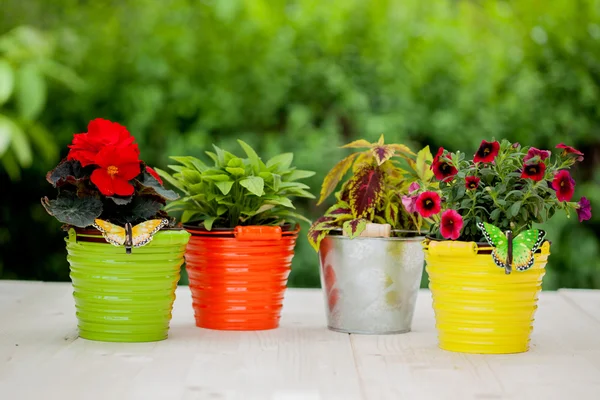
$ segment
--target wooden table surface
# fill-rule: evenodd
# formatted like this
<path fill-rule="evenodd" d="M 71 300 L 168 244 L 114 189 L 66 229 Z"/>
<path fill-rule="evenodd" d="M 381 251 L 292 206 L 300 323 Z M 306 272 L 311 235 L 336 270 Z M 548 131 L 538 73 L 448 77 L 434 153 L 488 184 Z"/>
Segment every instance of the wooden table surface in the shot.
<path fill-rule="evenodd" d="M 542 293 L 529 352 L 509 355 L 471 355 L 442 351 L 437 346 L 430 292 L 422 290 L 419 294 L 412 332 L 398 335 L 376 336 L 350 335 L 327 330 L 321 291 L 312 289 L 291 289 L 287 291 L 280 328 L 268 331 L 246 332 L 211 331 L 195 327 L 188 287 L 178 287 L 169 339 L 160 342 L 131 344 L 95 342 L 78 338 L 71 286 L 67 283 L 0 281 L 0 400 L 41 399 L 106 399 L 110 400 L 129 399 L 267 399 L 271 400 L 362 399 L 593 399 L 600 400 L 600 291 L 570 290 Z"/>

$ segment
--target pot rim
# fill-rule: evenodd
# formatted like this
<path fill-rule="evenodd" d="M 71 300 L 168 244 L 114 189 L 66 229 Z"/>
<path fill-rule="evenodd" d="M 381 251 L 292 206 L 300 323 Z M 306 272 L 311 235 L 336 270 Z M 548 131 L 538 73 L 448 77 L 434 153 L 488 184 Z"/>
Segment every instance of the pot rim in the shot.
<path fill-rule="evenodd" d="M 192 235 L 195 236 L 215 238 L 235 238 L 235 228 L 214 228 L 209 231 L 202 227 L 186 223 L 182 224 L 183 228 Z M 300 230 L 300 224 L 295 224 L 287 223 L 281 226 L 281 237 L 296 236 Z M 244 227 L 254 226 L 261 227 L 274 227 L 279 225 L 245 225 Z"/>
<path fill-rule="evenodd" d="M 349 237 L 341 235 L 342 229 L 338 228 L 330 230 L 341 233 L 339 234 L 328 234 L 325 236 L 336 239 L 347 240 L 362 240 L 366 239 L 386 241 L 416 241 L 420 242 L 424 240 L 426 236 L 424 235 L 419 236 L 401 237 L 363 237 L 359 236 L 355 238 L 351 239 Z M 410 233 L 417 234 L 423 232 L 412 230 L 391 230 L 392 233 Z"/>
<path fill-rule="evenodd" d="M 103 236 L 101 232 L 97 228 L 93 227 L 79 228 L 81 227 L 72 227 L 68 229 L 69 232 L 72 228 L 75 233 L 75 237 L 77 242 L 87 242 L 108 243 Z M 157 235 L 162 232 L 168 233 L 169 232 L 186 231 L 181 227 L 163 227 L 154 235 Z"/>
<path fill-rule="evenodd" d="M 436 238 L 429 236 L 431 235 L 426 235 L 425 238 L 426 240 L 440 242 L 448 242 L 467 243 L 471 243 L 471 242 L 476 244 L 478 248 L 492 248 L 492 247 L 489 243 L 485 242 L 463 241 L 459 240 L 441 239 Z M 546 239 L 544 239 L 544 240 L 540 246 L 540 249 L 544 242 L 548 242 L 551 246 L 552 242 L 550 240 Z M 538 247 L 538 251 L 540 250 Z"/>

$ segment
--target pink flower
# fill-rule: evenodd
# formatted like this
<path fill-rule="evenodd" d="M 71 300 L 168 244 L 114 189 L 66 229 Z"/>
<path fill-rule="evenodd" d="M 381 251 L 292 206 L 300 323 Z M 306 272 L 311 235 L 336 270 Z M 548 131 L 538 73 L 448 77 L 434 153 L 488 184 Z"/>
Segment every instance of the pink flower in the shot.
<path fill-rule="evenodd" d="M 575 182 L 572 178 L 570 174 L 567 170 L 561 170 L 556 173 L 552 182 L 552 188 L 556 191 L 556 195 L 559 201 L 570 201 L 573 197 L 575 186 Z"/>
<path fill-rule="evenodd" d="M 416 202 L 416 208 L 420 215 L 426 218 L 439 213 L 441 209 L 441 199 L 437 192 L 428 191 L 422 193 L 417 197 Z"/>
<path fill-rule="evenodd" d="M 460 236 L 460 232 L 462 228 L 463 224 L 463 219 L 461 215 L 455 210 L 450 209 L 443 212 L 441 218 L 440 231 L 443 237 L 447 239 L 457 240 Z"/>
<path fill-rule="evenodd" d="M 527 164 L 527 161 L 537 156 L 539 156 L 541 161 L 542 161 L 550 157 L 551 153 L 550 151 L 546 150 L 541 150 L 534 147 L 530 147 L 528 151 L 523 160 L 524 163 Z"/>
<path fill-rule="evenodd" d="M 578 207 L 576 210 L 580 222 L 591 219 L 592 214 L 591 211 L 591 204 L 589 200 L 585 197 L 582 197 L 578 203 Z"/>
<path fill-rule="evenodd" d="M 417 197 L 418 196 L 402 196 L 402 203 L 407 212 L 412 214 L 413 213 L 417 211 L 416 205 Z"/>

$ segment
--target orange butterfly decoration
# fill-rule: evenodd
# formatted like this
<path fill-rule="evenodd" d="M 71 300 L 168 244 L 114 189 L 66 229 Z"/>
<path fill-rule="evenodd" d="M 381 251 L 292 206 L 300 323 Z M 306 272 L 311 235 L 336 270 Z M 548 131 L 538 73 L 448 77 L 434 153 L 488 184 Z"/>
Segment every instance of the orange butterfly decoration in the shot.
<path fill-rule="evenodd" d="M 129 223 L 125 223 L 125 228 L 100 219 L 95 219 L 93 226 L 100 231 L 107 242 L 117 246 L 125 246 L 127 254 L 130 254 L 132 247 L 140 247 L 149 243 L 152 239 L 154 234 L 160 230 L 164 226 L 168 225 L 169 221 L 166 219 L 155 219 L 146 221 L 134 226 Z"/>

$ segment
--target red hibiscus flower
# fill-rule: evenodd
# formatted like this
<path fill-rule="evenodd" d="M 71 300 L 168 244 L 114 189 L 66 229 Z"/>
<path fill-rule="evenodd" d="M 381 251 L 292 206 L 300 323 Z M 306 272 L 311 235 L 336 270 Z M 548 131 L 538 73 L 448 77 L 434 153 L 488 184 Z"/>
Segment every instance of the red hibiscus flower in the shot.
<path fill-rule="evenodd" d="M 103 147 L 113 145 L 124 148 L 129 148 L 134 151 L 139 157 L 139 150 L 137 144 L 133 143 L 135 139 L 127 130 L 124 126 L 101 118 L 98 118 L 91 121 L 88 125 L 88 133 L 75 134 L 72 143 L 68 146 L 70 150 L 67 157 L 70 160 L 78 160 L 84 167 L 94 163 L 96 156 Z"/>
<path fill-rule="evenodd" d="M 479 162 L 488 163 L 493 162 L 498 154 L 500 148 L 500 144 L 496 141 L 492 142 L 488 142 L 483 139 L 479 148 L 474 156 L 473 160 L 475 163 Z"/>
<path fill-rule="evenodd" d="M 568 146 L 562 143 L 561 143 L 556 146 L 556 148 L 563 149 L 562 156 L 572 155 L 576 157 L 576 161 L 583 161 L 584 157 L 583 159 L 584 154 L 578 150 L 570 146 Z"/>
<path fill-rule="evenodd" d="M 478 188 L 480 182 L 480 178 L 478 177 L 473 176 L 469 176 L 465 178 L 465 187 L 470 190 L 474 190 Z"/>
<path fill-rule="evenodd" d="M 417 198 L 416 204 L 416 208 L 420 215 L 426 218 L 436 214 L 440 212 L 441 208 L 441 200 L 439 195 L 435 192 L 428 191 L 420 194 Z"/>
<path fill-rule="evenodd" d="M 541 150 L 534 147 L 531 147 L 528 151 L 526 155 L 523 160 L 526 164 L 528 160 L 529 160 L 539 155 L 541 162 L 551 156 L 551 152 L 547 150 Z"/>
<path fill-rule="evenodd" d="M 441 219 L 440 230 L 441 233 L 444 238 L 448 239 L 457 240 L 460 236 L 460 232 L 462 228 L 463 224 L 463 219 L 461 215 L 455 210 L 450 209 L 443 212 Z"/>
<path fill-rule="evenodd" d="M 562 170 L 556 173 L 552 182 L 552 187 L 556 192 L 557 197 L 559 201 L 570 201 L 574 194 L 575 182 L 572 178 L 570 174 L 567 170 Z"/>
<path fill-rule="evenodd" d="M 578 203 L 578 207 L 576 210 L 580 222 L 591 219 L 592 214 L 591 213 L 591 206 L 590 202 L 586 197 L 582 197 Z"/>
<path fill-rule="evenodd" d="M 138 155 L 134 149 L 130 147 L 123 149 L 115 145 L 109 145 L 101 149 L 96 156 L 93 163 L 100 166 L 91 173 L 91 180 L 98 188 L 103 195 L 110 196 L 116 195 L 125 196 L 131 196 L 134 192 L 134 187 L 129 181 L 137 176 L 140 172 L 140 162 L 138 159 Z"/>
<path fill-rule="evenodd" d="M 531 179 L 535 181 L 539 181 L 543 179 L 545 174 L 546 166 L 542 161 L 540 163 L 528 165 L 524 165 L 522 171 L 521 178 Z"/>
<path fill-rule="evenodd" d="M 146 171 L 151 175 L 162 185 L 163 185 L 163 181 L 162 180 L 156 171 L 152 168 L 148 166 L 145 167 Z"/>
<path fill-rule="evenodd" d="M 444 148 L 440 147 L 437 154 L 434 158 L 431 166 L 431 170 L 433 171 L 436 178 L 441 181 L 446 181 L 450 179 L 458 173 L 458 170 L 453 166 L 447 162 L 440 159 L 444 152 Z"/>

